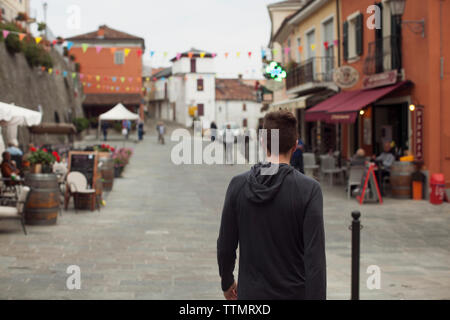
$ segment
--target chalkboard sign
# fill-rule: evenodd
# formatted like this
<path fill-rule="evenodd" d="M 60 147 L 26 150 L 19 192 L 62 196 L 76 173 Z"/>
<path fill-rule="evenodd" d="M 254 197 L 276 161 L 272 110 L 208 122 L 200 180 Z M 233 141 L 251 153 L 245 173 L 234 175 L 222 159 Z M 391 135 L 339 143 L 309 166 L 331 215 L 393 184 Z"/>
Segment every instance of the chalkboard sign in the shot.
<path fill-rule="evenodd" d="M 69 172 L 79 172 L 85 175 L 87 179 L 89 185 L 92 187 L 96 185 L 97 174 L 98 156 L 96 152 L 69 152 Z"/>

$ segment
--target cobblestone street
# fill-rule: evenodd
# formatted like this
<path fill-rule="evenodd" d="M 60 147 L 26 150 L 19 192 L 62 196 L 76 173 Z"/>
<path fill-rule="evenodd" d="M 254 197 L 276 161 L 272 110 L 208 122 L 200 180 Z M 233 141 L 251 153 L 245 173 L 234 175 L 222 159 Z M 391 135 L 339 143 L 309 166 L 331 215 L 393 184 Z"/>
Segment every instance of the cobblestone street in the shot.
<path fill-rule="evenodd" d="M 106 196 L 106 206 L 102 211 L 78 213 L 71 209 L 59 217 L 58 225 L 50 227 L 28 227 L 28 236 L 23 235 L 17 222 L 0 221 L 0 299 L 222 299 L 216 259 L 216 243 L 225 191 L 232 176 L 246 170 L 250 166 L 174 166 L 169 157 L 174 143 L 168 142 L 165 146 L 157 145 L 155 136 L 146 136 L 146 140 L 139 144 L 127 143 L 135 148 L 135 154 L 122 179 L 116 179 L 113 191 Z M 361 299 L 450 299 L 450 205 L 432 206 L 427 202 L 404 201 L 387 199 L 383 205 L 367 205 L 360 207 L 355 200 L 348 201 L 343 186 L 331 188 L 324 185 L 329 299 L 350 299 L 350 253 L 351 235 L 349 230 L 351 210 L 359 209 L 362 213 L 361 266 Z M 66 287 L 66 268 L 72 264 L 81 267 L 81 290 L 69 291 Z M 366 268 L 375 264 L 381 268 L 381 289 L 369 291 L 366 287 Z M 111 143 L 121 146 L 123 142 Z"/>

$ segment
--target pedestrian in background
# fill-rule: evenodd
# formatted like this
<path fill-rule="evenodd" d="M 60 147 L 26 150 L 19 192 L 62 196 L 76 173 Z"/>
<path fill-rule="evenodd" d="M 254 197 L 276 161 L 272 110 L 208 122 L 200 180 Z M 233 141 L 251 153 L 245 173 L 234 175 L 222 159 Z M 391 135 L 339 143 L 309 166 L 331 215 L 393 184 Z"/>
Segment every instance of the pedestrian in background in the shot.
<path fill-rule="evenodd" d="M 297 149 L 297 120 L 291 112 L 285 110 L 266 114 L 264 127 L 268 132 L 266 153 L 269 164 L 257 164 L 250 171 L 237 176 L 231 180 L 225 198 L 217 247 L 217 256 L 222 289 L 227 300 L 318 300 L 326 299 L 326 270 L 325 237 L 323 215 L 323 199 L 320 183 L 302 174 L 289 165 L 292 154 Z M 279 130 L 279 154 L 271 154 L 271 130 Z M 236 252 L 239 245 L 239 280 L 237 284 L 234 277 Z"/>
<path fill-rule="evenodd" d="M 163 145 L 165 144 L 165 138 L 164 140 L 165 131 L 165 127 L 163 122 L 158 122 L 156 129 L 157 129 L 158 137 L 158 143 L 159 143 Z"/>
<path fill-rule="evenodd" d="M 139 141 L 142 141 L 143 140 L 144 130 L 144 123 L 142 119 L 139 119 L 138 124 L 138 137 Z"/>
<path fill-rule="evenodd" d="M 292 166 L 296 169 L 303 174 L 304 174 L 304 160 L 303 156 L 304 148 L 304 144 L 302 140 L 300 139 L 299 138 L 298 143 L 295 151 L 293 154 L 291 161 L 291 166 Z"/>
<path fill-rule="evenodd" d="M 102 127 L 101 128 L 103 133 L 104 139 L 104 141 L 107 141 L 108 134 L 108 130 L 109 126 L 108 122 L 103 121 L 102 123 Z"/>
<path fill-rule="evenodd" d="M 215 122 L 213 121 L 211 124 L 210 128 L 211 134 L 211 140 L 213 143 L 216 139 L 217 133 L 217 126 Z"/>
<path fill-rule="evenodd" d="M 234 145 L 235 139 L 230 125 L 226 125 L 226 130 L 224 130 L 224 135 L 223 140 L 225 148 L 226 162 L 226 164 L 233 165 L 234 163 Z"/>

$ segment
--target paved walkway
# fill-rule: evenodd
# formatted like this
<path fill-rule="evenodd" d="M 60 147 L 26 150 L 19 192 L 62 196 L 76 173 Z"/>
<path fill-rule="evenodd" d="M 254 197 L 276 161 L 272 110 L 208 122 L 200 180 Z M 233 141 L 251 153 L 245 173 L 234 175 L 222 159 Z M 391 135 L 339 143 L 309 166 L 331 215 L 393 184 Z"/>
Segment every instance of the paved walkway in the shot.
<path fill-rule="evenodd" d="M 156 136 L 146 136 L 147 140 L 140 144 L 128 143 L 136 152 L 122 179 L 116 179 L 114 189 L 106 198 L 107 205 L 102 211 L 76 214 L 71 209 L 60 218 L 56 227 L 28 227 L 29 235 L 24 237 L 17 222 L 0 222 L 0 299 L 222 299 L 216 261 L 216 242 L 225 191 L 232 176 L 246 170 L 249 166 L 174 166 L 170 159 L 172 143 L 162 146 L 156 144 Z M 350 212 L 356 208 L 362 211 L 361 299 L 450 299 L 450 205 L 435 207 L 425 202 L 387 200 L 384 205 L 368 205 L 361 207 L 354 201 L 347 201 L 343 187 L 330 189 L 324 186 L 328 269 L 328 294 L 330 299 L 348 299 L 350 295 Z M 81 290 L 69 291 L 66 287 L 66 268 L 72 264 L 81 267 Z M 369 265 L 378 265 L 381 269 L 381 289 L 369 291 L 366 287 L 366 270 Z M 112 142 L 119 147 L 122 143 Z"/>

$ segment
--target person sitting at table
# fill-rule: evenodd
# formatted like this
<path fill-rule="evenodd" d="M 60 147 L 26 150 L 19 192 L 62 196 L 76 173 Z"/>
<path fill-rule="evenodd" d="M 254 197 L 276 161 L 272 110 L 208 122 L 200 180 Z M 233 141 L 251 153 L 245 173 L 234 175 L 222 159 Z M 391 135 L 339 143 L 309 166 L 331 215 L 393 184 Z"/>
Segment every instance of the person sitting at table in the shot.
<path fill-rule="evenodd" d="M 13 179 L 13 176 L 19 176 L 20 172 L 17 168 L 12 162 L 11 158 L 11 154 L 9 152 L 5 151 L 2 155 L 3 160 L 1 164 L 1 169 L 2 177 L 5 179 Z M 9 186 L 16 184 L 12 181 L 5 181 L 5 185 Z"/>
<path fill-rule="evenodd" d="M 378 166 L 378 171 L 377 178 L 380 189 L 381 194 L 384 196 L 384 186 L 383 182 L 385 177 L 389 177 L 390 176 L 391 168 L 393 164 L 395 161 L 395 157 L 391 152 L 391 142 L 385 142 L 384 145 L 384 151 L 377 157 L 373 157 Z"/>
<path fill-rule="evenodd" d="M 365 152 L 364 149 L 360 148 L 361 149 L 358 149 L 354 156 L 351 159 L 350 165 L 353 166 L 364 166 L 366 162 Z"/>

